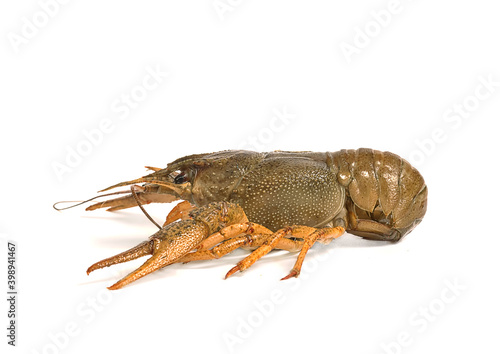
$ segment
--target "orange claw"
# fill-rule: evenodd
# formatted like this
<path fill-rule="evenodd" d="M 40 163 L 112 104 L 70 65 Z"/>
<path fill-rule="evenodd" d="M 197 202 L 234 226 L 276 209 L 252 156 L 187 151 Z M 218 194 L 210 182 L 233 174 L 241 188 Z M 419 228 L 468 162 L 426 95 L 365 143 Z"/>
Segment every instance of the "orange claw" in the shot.
<path fill-rule="evenodd" d="M 241 207 L 233 203 L 219 202 L 195 209 L 191 214 L 192 218 L 167 225 L 149 238 L 149 241 L 145 241 L 129 250 L 96 263 L 87 269 L 87 274 L 95 270 L 115 264 L 129 261 L 152 253 L 152 257 L 147 260 L 143 265 L 120 280 L 107 289 L 116 290 L 163 267 L 176 262 L 199 245 L 205 239 L 210 235 L 219 230 L 221 224 L 229 224 L 246 222 L 247 219 Z"/>

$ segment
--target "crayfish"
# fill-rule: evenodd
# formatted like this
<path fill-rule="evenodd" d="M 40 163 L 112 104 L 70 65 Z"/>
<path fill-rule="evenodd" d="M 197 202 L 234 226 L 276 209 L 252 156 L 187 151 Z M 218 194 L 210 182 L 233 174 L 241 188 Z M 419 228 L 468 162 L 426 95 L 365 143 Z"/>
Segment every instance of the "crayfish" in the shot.
<path fill-rule="evenodd" d="M 146 167 L 154 172 L 143 177 L 117 184 L 103 190 L 132 185 L 131 191 L 127 195 L 91 205 L 87 210 L 103 208 L 112 211 L 152 203 L 168 203 L 181 200 L 169 213 L 163 226 L 147 240 L 124 252 L 96 263 L 88 268 L 87 274 L 95 270 L 148 255 L 152 255 L 144 264 L 111 286 L 111 290 L 118 289 L 154 271 L 173 263 L 217 259 L 241 247 L 254 250 L 226 274 L 226 278 L 239 271 L 244 271 L 274 248 L 299 253 L 295 264 L 285 279 L 298 276 L 306 254 L 315 242 L 327 243 L 347 232 L 370 240 L 398 241 L 420 223 L 426 211 L 427 201 L 427 187 L 421 174 L 406 161 L 393 153 L 362 148 L 355 150 L 343 150 L 336 152 L 294 152 L 278 151 L 265 153 L 237 150 L 191 155 L 175 160 L 164 168 Z"/>

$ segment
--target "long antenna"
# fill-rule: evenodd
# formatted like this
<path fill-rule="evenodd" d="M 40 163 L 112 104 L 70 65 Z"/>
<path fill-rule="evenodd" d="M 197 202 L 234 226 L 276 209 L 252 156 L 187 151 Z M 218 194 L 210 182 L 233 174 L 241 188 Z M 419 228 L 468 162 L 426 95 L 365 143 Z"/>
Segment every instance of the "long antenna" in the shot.
<path fill-rule="evenodd" d="M 137 204 L 141 210 L 149 220 L 161 230 L 162 228 L 154 220 L 146 211 L 139 200 L 139 199 L 136 193 L 134 186 L 131 186 L 131 192 Z"/>
<path fill-rule="evenodd" d="M 54 203 L 53 206 L 54 209 L 59 211 L 69 209 L 78 206 L 96 199 L 102 197 L 120 194 L 130 193 L 127 191 L 121 191 L 117 192 L 109 193 L 97 196 L 84 201 L 62 201 Z M 61 208 L 55 206 L 62 203 L 78 203 L 67 207 Z"/>

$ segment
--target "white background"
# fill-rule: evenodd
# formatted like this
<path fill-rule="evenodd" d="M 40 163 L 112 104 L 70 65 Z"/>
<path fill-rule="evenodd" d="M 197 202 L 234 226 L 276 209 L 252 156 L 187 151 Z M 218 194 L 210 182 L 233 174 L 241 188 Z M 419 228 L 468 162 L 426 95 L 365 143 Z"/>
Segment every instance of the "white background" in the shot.
<path fill-rule="evenodd" d="M 353 2 L 301 1 L 219 1 L 172 1 L 71 1 L 65 4 L 45 0 L 2 3 L 0 10 L 2 32 L 0 78 L 2 128 L 0 132 L 2 174 L 0 289 L 6 289 L 6 240 L 15 240 L 18 250 L 18 347 L 11 352 L 27 353 L 152 352 L 242 352 L 388 353 L 499 352 L 497 324 L 500 313 L 498 280 L 498 123 L 500 108 L 500 62 L 498 10 L 492 1 L 359 1 Z M 399 244 L 370 242 L 348 235 L 327 246 L 317 245 L 310 251 L 300 280 L 278 281 L 292 267 L 296 256 L 283 252 L 271 253 L 244 273 L 223 281 L 223 275 L 247 253 L 241 251 L 220 260 L 167 267 L 119 291 L 111 292 L 105 288 L 140 265 L 144 259 L 85 274 L 89 264 L 134 246 L 156 231 L 138 209 L 111 214 L 104 211 L 87 212 L 81 207 L 58 213 L 51 206 L 56 201 L 89 198 L 106 186 L 146 174 L 143 165 L 160 166 L 187 154 L 244 147 L 263 151 L 279 149 L 326 151 L 363 147 L 392 151 L 415 163 L 426 180 L 429 190 L 428 213 L 422 223 Z M 168 73 L 152 90 L 140 88 L 150 69 Z M 161 221 L 173 205 L 147 206 L 155 219 Z M 7 327 L 7 303 L 1 300 L 0 328 Z M 140 100 L 125 112 L 123 96 L 133 94 Z M 8 349 L 5 330 L 1 330 L 1 347 Z M 288 123 L 276 118 L 282 111 L 288 112 Z M 78 147 L 85 156 L 69 157 Z M 95 133 L 105 123 L 111 132 Z M 95 131 L 93 144 L 84 134 Z"/>

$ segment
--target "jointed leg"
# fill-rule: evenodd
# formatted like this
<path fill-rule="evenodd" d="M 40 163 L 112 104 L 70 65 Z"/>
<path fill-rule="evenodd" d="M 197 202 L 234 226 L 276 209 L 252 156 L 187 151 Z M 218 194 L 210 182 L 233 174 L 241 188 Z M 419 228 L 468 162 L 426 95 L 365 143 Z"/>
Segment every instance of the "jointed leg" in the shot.
<path fill-rule="evenodd" d="M 188 201 L 183 201 L 175 206 L 170 212 L 167 217 L 165 222 L 163 225 L 163 227 L 179 219 L 184 220 L 189 218 L 189 212 L 197 207 L 193 205 Z"/>
<path fill-rule="evenodd" d="M 247 235 L 235 237 L 224 241 L 218 245 L 209 250 L 200 250 L 188 254 L 179 260 L 178 262 L 186 263 L 191 261 L 204 260 L 217 259 L 241 247 L 259 247 L 273 234 L 253 234 L 251 235 Z M 294 240 L 286 238 L 282 238 L 278 242 L 275 248 L 286 250 L 290 252 L 296 252 L 302 249 L 304 242 L 303 240 Z"/>
<path fill-rule="evenodd" d="M 217 259 L 243 246 L 250 246 L 256 244 L 263 243 L 261 242 L 270 236 L 267 234 L 254 234 L 250 235 L 246 235 L 236 237 L 226 240 L 218 245 L 209 250 L 200 250 L 188 254 L 178 261 L 185 263 L 198 260 L 202 260 Z"/>
<path fill-rule="evenodd" d="M 241 234 L 251 234 L 256 233 L 272 235 L 273 233 L 272 231 L 261 225 L 248 222 L 243 223 L 235 224 L 229 226 L 222 229 L 218 232 L 213 234 L 203 241 L 197 248 L 197 250 L 206 250 L 211 248 L 223 241 L 233 238 Z"/>
<path fill-rule="evenodd" d="M 276 248 L 280 240 L 287 240 L 283 237 L 290 235 L 291 236 L 303 238 L 304 240 L 302 244 L 301 251 L 294 267 L 288 276 L 287 275 L 284 279 L 298 276 L 305 256 L 310 247 L 318 240 L 327 240 L 338 237 L 344 233 L 345 229 L 341 227 L 317 229 L 315 228 L 304 226 L 294 226 L 292 227 L 284 228 L 269 236 L 261 246 L 240 262 L 226 274 L 226 278 L 232 275 L 238 271 L 242 271 L 248 268 L 252 265 L 259 259 L 274 248 Z"/>
<path fill-rule="evenodd" d="M 255 263 L 255 262 L 273 249 L 274 249 L 279 240 L 291 232 L 291 228 L 283 228 L 272 235 L 267 239 L 265 243 L 242 260 L 226 274 L 225 279 L 232 275 L 238 271 L 242 271 L 248 268 Z"/>
<path fill-rule="evenodd" d="M 337 227 L 333 228 L 325 228 L 319 229 L 304 238 L 304 244 L 294 266 L 288 275 L 280 280 L 285 280 L 293 277 L 297 277 L 299 276 L 302 264 L 308 251 L 316 241 L 323 239 L 327 239 L 336 238 L 340 236 L 344 233 L 345 229 L 342 227 Z"/>

